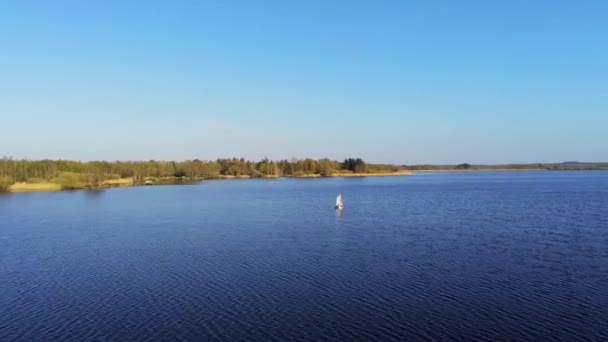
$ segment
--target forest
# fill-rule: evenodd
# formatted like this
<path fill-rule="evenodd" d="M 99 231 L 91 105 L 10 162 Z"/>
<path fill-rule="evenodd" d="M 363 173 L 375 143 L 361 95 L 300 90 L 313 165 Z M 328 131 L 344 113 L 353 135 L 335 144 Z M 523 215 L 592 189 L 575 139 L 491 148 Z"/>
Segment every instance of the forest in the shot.
<path fill-rule="evenodd" d="M 402 167 L 385 164 L 369 164 L 358 158 L 350 158 L 340 162 L 325 158 L 316 160 L 310 158 L 274 161 L 267 158 L 257 161 L 252 161 L 241 158 L 231 158 L 206 161 L 196 159 L 178 162 L 172 161 L 96 161 L 84 162 L 64 160 L 19 160 L 5 157 L 0 160 L 0 191 L 8 189 L 12 184 L 19 183 L 40 184 L 51 183 L 60 185 L 62 189 L 95 188 L 113 184 L 120 185 L 120 179 L 132 179 L 134 184 L 141 184 L 210 179 L 233 177 L 280 177 L 284 176 L 295 177 L 324 176 L 353 173 L 361 174 L 399 171 Z"/>

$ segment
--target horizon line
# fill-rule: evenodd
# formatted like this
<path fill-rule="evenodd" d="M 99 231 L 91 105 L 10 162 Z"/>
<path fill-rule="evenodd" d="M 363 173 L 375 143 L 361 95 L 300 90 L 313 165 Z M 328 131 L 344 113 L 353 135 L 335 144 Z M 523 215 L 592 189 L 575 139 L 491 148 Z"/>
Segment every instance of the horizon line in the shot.
<path fill-rule="evenodd" d="M 296 157 L 288 158 L 281 158 L 275 159 L 266 157 L 259 159 L 250 159 L 242 157 L 218 157 L 214 159 L 205 159 L 195 158 L 178 160 L 178 159 L 171 160 L 165 159 L 117 159 L 113 160 L 107 159 L 93 159 L 89 160 L 62 158 L 30 158 L 26 157 L 18 158 L 14 158 L 11 156 L 3 156 L 0 161 L 10 160 L 17 161 L 67 161 L 83 163 L 98 162 L 148 162 L 152 161 L 157 162 L 183 162 L 199 160 L 205 162 L 212 162 L 224 159 L 235 159 L 239 160 L 243 159 L 250 162 L 258 162 L 266 159 L 271 162 L 299 160 L 311 159 L 316 161 L 326 159 L 339 162 L 342 160 L 327 158 L 328 157 L 318 158 L 305 157 L 303 158 Z M 558 162 L 516 162 L 494 163 L 472 163 L 468 162 L 454 163 L 402 163 L 380 162 L 371 162 L 359 157 L 348 157 L 343 159 L 355 159 L 359 158 L 369 164 L 383 164 L 388 165 L 411 166 L 429 165 L 430 166 L 451 166 L 455 165 L 468 164 L 472 166 L 492 166 L 515 165 L 531 165 L 536 164 L 545 165 L 568 164 L 580 164 L 584 165 L 599 164 L 608 164 L 608 161 L 583 161 L 569 160 Z"/>

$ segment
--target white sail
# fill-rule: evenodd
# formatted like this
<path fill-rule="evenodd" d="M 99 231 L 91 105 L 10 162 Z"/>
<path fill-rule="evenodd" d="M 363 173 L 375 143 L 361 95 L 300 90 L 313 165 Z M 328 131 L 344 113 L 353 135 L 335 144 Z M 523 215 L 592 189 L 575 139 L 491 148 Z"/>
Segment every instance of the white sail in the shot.
<path fill-rule="evenodd" d="M 342 208 L 343 206 L 342 196 L 343 195 L 339 194 L 336 199 L 336 208 Z"/>

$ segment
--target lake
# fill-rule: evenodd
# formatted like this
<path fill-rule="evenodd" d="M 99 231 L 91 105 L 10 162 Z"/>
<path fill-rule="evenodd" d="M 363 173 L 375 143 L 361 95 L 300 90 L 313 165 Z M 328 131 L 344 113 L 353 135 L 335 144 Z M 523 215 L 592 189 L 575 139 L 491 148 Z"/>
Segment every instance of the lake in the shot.
<path fill-rule="evenodd" d="M 378 341 L 542 341 L 608 341 L 608 171 L 519 171 L 515 172 L 451 172 L 417 173 L 411 177 L 229 180 L 207 181 L 197 185 L 120 188 L 100 191 L 0 194 L 0 341 L 8 341 Z M 334 209 L 336 194 L 343 193 L 345 208 L 341 213 Z"/>

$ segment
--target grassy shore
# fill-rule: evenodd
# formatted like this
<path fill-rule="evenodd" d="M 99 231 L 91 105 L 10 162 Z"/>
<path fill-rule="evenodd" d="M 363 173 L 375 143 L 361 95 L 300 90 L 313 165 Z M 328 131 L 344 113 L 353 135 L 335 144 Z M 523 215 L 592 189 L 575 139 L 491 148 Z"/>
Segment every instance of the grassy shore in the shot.
<path fill-rule="evenodd" d="M 134 179 L 132 178 L 122 178 L 118 179 L 111 179 L 103 181 L 101 185 L 104 186 L 110 186 L 108 187 L 117 186 L 130 186 L 134 185 Z"/>
<path fill-rule="evenodd" d="M 61 185 L 52 183 L 29 183 L 21 182 L 13 184 L 8 187 L 8 191 L 13 192 L 28 192 L 49 191 L 57 191 L 62 190 Z"/>
<path fill-rule="evenodd" d="M 61 177 L 57 177 L 50 181 L 34 178 L 28 179 L 28 182 L 18 182 L 8 186 L 6 190 L 10 192 L 38 192 L 57 191 L 71 189 L 80 189 L 101 188 L 116 187 L 133 186 L 135 183 L 133 178 L 126 178 L 110 179 L 99 182 L 97 186 L 93 186 L 82 179 L 82 175 L 70 174 L 72 175 L 64 175 Z"/>

